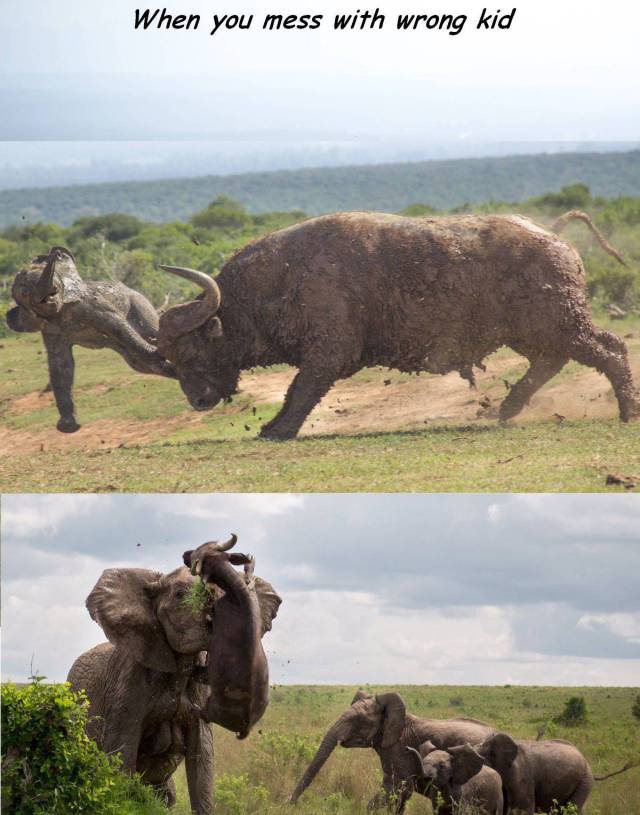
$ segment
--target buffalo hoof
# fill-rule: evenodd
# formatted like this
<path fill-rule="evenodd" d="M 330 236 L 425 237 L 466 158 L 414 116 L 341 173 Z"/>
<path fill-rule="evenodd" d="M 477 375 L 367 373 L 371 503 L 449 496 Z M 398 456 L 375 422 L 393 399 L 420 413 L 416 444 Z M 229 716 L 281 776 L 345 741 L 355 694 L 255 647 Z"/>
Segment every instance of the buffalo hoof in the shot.
<path fill-rule="evenodd" d="M 61 418 L 57 424 L 57 430 L 61 432 L 70 434 L 76 432 L 81 427 L 74 418 Z"/>
<path fill-rule="evenodd" d="M 279 431 L 274 428 L 263 428 L 258 435 L 259 439 L 270 441 L 286 441 L 295 438 L 296 433 L 285 431 Z"/>

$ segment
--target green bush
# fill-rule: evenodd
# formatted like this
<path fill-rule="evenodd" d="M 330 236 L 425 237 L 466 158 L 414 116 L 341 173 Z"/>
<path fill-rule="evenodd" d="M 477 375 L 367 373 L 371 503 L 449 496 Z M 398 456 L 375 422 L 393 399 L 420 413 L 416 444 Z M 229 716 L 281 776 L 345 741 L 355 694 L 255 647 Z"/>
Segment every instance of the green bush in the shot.
<path fill-rule="evenodd" d="M 633 705 L 631 710 L 632 714 L 636 719 L 640 720 L 640 693 L 636 698 Z"/>
<path fill-rule="evenodd" d="M 566 701 L 562 713 L 552 720 L 557 724 L 572 727 L 584 725 L 587 723 L 588 719 L 586 702 L 583 697 L 574 696 Z"/>
<path fill-rule="evenodd" d="M 35 677 L 31 684 L 22 687 L 9 683 L 2 686 L 2 810 L 13 815 L 113 815 L 159 815 L 167 811 L 149 788 L 119 771 L 117 759 L 105 755 L 85 733 L 87 702 L 83 695 L 74 693 L 67 684 L 47 685 L 42 682 L 43 677 Z"/>
<path fill-rule="evenodd" d="M 215 806 L 217 815 L 253 815 L 253 813 L 263 813 L 269 798 L 268 790 L 261 784 L 250 784 L 248 774 L 238 775 L 224 774 L 218 778 L 215 785 L 214 796 Z"/>

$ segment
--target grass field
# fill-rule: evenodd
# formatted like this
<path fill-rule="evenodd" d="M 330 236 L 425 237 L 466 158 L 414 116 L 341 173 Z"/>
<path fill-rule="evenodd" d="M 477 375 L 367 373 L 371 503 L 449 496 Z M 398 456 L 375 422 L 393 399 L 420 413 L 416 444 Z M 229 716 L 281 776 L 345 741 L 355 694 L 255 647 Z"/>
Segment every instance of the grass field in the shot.
<path fill-rule="evenodd" d="M 191 411 L 176 382 L 136 374 L 113 352 L 76 349 L 76 402 L 82 430 L 70 436 L 55 431 L 57 413 L 50 393 L 41 393 L 47 381 L 46 357 L 37 334 L 0 339 L 0 452 L 3 456 L 0 480 L 1 492 L 130 491 L 204 492 L 213 491 L 430 491 L 543 492 L 625 490 L 622 486 L 604 486 L 610 472 L 640 482 L 639 423 L 620 424 L 609 383 L 595 372 L 571 363 L 533 398 L 531 405 L 510 426 L 502 427 L 492 418 L 508 384 L 524 373 L 526 361 L 504 348 L 489 359 L 487 372 L 478 377 L 479 389 L 473 392 L 457 375 L 417 377 L 371 368 L 337 385 L 308 419 L 298 440 L 272 444 L 255 438 L 260 426 L 276 413 L 293 371 L 281 368 L 246 373 L 241 380 L 241 393 L 231 403 L 204 414 Z M 640 318 L 634 316 L 612 324 L 604 316 L 596 322 L 626 337 L 636 378 L 640 382 Z M 479 406 L 480 399 L 489 400 L 487 410 Z"/>
<path fill-rule="evenodd" d="M 271 703 L 263 719 L 246 741 L 238 742 L 231 733 L 215 727 L 217 815 L 247 815 L 251 814 L 284 815 L 293 811 L 286 802 L 306 764 L 315 751 L 325 729 L 351 701 L 355 688 L 324 686 L 280 686 L 272 691 Z M 402 694 L 409 712 L 431 718 L 445 718 L 463 715 L 476 717 L 522 738 L 535 738 L 540 727 L 563 710 L 564 702 L 572 695 L 585 697 L 590 721 L 586 726 L 571 728 L 548 725 L 546 736 L 565 738 L 575 743 L 586 756 L 596 774 L 603 774 L 619 768 L 632 758 L 640 759 L 640 724 L 630 713 L 639 688 L 587 688 L 432 686 L 399 686 L 383 690 L 397 690 Z M 295 810 L 300 815 L 365 814 L 367 802 L 377 790 L 382 775 L 373 750 L 336 748 L 312 785 L 301 798 Z M 635 768 L 622 775 L 596 784 L 586 812 L 592 815 L 640 815 L 640 768 Z M 178 774 L 179 800 L 175 815 L 189 815 L 184 775 L 181 769 Z M 430 804 L 423 798 L 414 794 L 407 808 L 408 815 L 431 812 Z"/>

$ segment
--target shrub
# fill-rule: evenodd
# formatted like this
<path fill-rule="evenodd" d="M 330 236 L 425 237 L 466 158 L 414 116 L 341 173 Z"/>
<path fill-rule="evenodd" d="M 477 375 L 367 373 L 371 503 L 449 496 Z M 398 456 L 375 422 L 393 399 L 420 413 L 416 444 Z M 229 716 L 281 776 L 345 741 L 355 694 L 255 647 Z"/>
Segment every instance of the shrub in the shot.
<path fill-rule="evenodd" d="M 214 791 L 214 798 L 217 815 L 250 815 L 263 812 L 268 801 L 269 795 L 268 790 L 261 784 L 250 784 L 248 774 L 236 775 L 224 774 L 217 779 Z"/>
<path fill-rule="evenodd" d="M 554 723 L 570 727 L 585 725 L 588 720 L 586 703 L 583 697 L 574 696 L 566 701 L 562 713 L 553 719 Z"/>
<path fill-rule="evenodd" d="M 251 223 L 251 217 L 242 205 L 225 195 L 220 195 L 204 209 L 194 214 L 190 220 L 194 226 L 206 229 L 241 229 Z"/>
<path fill-rule="evenodd" d="M 42 683 L 43 677 L 34 677 L 32 683 L 22 687 L 9 683 L 2 686 L 2 810 L 13 815 L 87 815 L 157 815 L 167 812 L 150 789 L 119 771 L 117 759 L 107 757 L 85 733 L 87 703 L 84 695 L 72 692 L 68 684 L 47 685 Z"/>
<path fill-rule="evenodd" d="M 636 719 L 640 720 L 640 695 L 638 695 L 635 700 L 631 710 L 632 714 Z"/>

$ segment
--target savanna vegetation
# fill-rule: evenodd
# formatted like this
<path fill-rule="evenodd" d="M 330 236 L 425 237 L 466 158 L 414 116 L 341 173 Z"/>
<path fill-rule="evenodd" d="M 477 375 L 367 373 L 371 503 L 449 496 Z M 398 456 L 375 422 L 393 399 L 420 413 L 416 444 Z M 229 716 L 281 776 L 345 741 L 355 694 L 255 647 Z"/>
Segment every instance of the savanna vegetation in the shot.
<path fill-rule="evenodd" d="M 81 217 L 120 212 L 155 221 L 184 220 L 222 193 L 241 201 L 253 213 L 300 209 L 312 215 L 331 211 L 359 209 L 397 211 L 418 200 L 442 209 L 489 200 L 520 201 L 582 180 L 598 195 L 608 197 L 637 195 L 640 190 L 640 150 L 609 153 L 565 153 L 399 163 L 378 165 L 306 169 L 146 181 L 123 182 L 0 191 L 0 226 L 47 221 L 67 225 Z"/>
<path fill-rule="evenodd" d="M 541 409 L 513 427 L 498 427 L 492 416 L 509 383 L 523 374 L 526 361 L 504 348 L 490 358 L 487 374 L 479 374 L 479 391 L 471 393 L 456 375 L 413 377 L 371 368 L 336 386 L 311 417 L 298 441 L 269 446 L 255 438 L 260 426 L 274 416 L 292 372 L 281 367 L 245 374 L 238 398 L 203 415 L 192 412 L 175 382 L 137 374 L 112 352 L 76 349 L 75 397 L 83 429 L 71 437 L 55 432 L 56 411 L 50 393 L 42 392 L 47 382 L 46 358 L 38 335 L 12 335 L 2 320 L 0 383 L 0 450 L 20 453 L 6 458 L 0 476 L 2 490 L 251 491 L 288 490 L 601 491 L 609 474 L 624 476 L 606 489 L 633 489 L 640 481 L 640 455 L 636 423 L 621 425 L 614 417 L 613 393 L 597 374 L 571 363 L 541 391 Z M 228 196 L 220 196 L 184 221 L 156 223 L 122 213 L 82 217 L 67 227 L 44 223 L 8 227 L 0 232 L 0 309 L 9 308 L 12 277 L 31 257 L 59 243 L 73 250 L 83 277 L 119 279 L 144 293 L 158 306 L 194 295 L 190 285 L 157 269 L 160 262 L 191 266 L 214 274 L 233 251 L 255 237 L 306 218 L 300 211 L 253 214 Z M 602 198 L 578 182 L 556 191 L 515 203 L 493 201 L 454 211 L 522 212 L 546 224 L 570 208 L 584 208 L 627 261 L 625 268 L 603 252 L 583 225 L 571 224 L 564 233 L 578 247 L 585 261 L 596 323 L 625 337 L 636 377 L 640 346 L 640 197 Z M 430 204 L 412 204 L 403 211 L 415 217 L 437 211 Z M 612 302 L 628 315 L 608 314 Z"/>
<path fill-rule="evenodd" d="M 411 713 L 434 718 L 469 716 L 483 720 L 518 737 L 535 738 L 543 731 L 545 738 L 558 737 L 573 741 L 587 757 L 596 774 L 605 774 L 639 757 L 640 722 L 631 714 L 638 688 L 589 688 L 525 687 L 506 685 L 502 687 L 454 686 L 422 686 L 366 687 L 373 691 L 396 690 L 402 695 Z M 291 809 L 286 801 L 328 726 L 350 702 L 356 687 L 334 686 L 282 686 L 272 688 L 270 705 L 262 720 L 245 741 L 238 741 L 233 734 L 215 726 L 216 781 L 215 790 L 216 815 L 289 815 Z M 365 815 L 366 804 L 381 783 L 379 762 L 372 750 L 337 748 L 296 807 L 298 815 Z M 640 811 L 640 768 L 596 784 L 587 809 L 588 815 L 638 815 Z M 36 691 L 49 699 L 64 699 L 65 718 L 73 717 L 80 724 L 83 714 L 71 706 L 69 692 L 59 685 Z M 557 723 L 571 697 L 581 698 L 588 715 L 583 723 Z M 48 713 L 20 704 L 20 725 L 26 734 L 33 733 Z M 165 809 L 135 800 L 138 792 L 128 797 L 135 802 L 114 811 L 128 815 L 155 815 Z M 173 815 L 190 815 L 183 767 L 176 773 L 179 800 Z M 415 794 L 407 806 L 407 815 L 418 815 L 432 811 L 427 800 Z M 10 715 L 16 715 L 15 697 L 26 690 L 8 686 Z M 16 809 L 17 815 L 54 815 L 58 810 Z M 114 781 L 113 800 L 123 801 L 118 784 Z M 69 775 L 58 775 L 59 781 L 69 784 Z M 48 778 L 52 768 L 51 762 L 42 773 Z M 71 729 L 73 744 L 79 740 L 75 729 Z M 9 743 L 5 729 L 3 752 Z M 92 755 L 92 749 L 84 743 L 83 750 Z M 95 808 L 92 813 L 112 812 Z M 62 738 L 55 728 L 55 739 Z M 134 782 L 128 789 L 138 789 Z"/>

